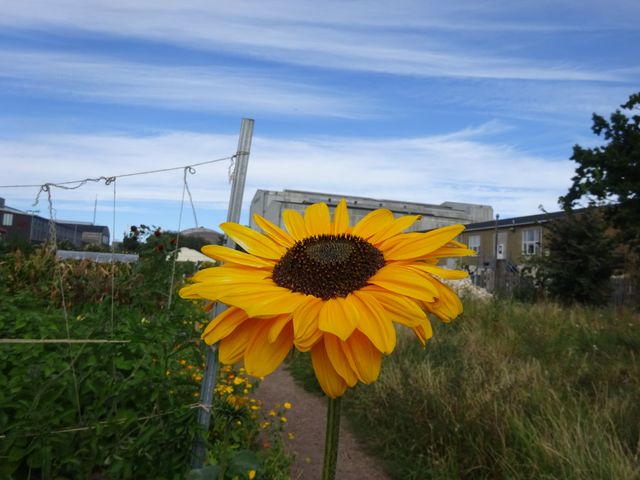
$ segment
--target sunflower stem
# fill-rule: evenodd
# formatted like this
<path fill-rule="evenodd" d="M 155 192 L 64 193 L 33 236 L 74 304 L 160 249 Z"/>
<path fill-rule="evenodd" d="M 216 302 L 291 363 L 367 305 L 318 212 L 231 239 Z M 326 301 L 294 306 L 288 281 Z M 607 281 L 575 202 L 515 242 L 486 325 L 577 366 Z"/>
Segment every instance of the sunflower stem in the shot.
<path fill-rule="evenodd" d="M 327 416 L 323 469 L 321 480 L 334 480 L 336 471 L 337 458 L 339 438 L 340 426 L 341 397 L 328 399 Z"/>

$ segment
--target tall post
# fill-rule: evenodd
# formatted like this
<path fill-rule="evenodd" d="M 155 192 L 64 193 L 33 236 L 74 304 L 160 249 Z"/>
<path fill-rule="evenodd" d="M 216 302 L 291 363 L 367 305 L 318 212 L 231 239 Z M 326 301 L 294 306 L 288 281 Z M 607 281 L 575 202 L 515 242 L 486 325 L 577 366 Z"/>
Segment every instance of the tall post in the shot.
<path fill-rule="evenodd" d="M 206 454 L 207 438 L 211 417 L 211 408 L 218 371 L 218 345 L 215 344 L 207 348 L 205 369 L 202 380 L 197 421 L 201 428 L 201 434 L 195 439 L 193 447 L 191 465 L 192 469 L 198 469 L 203 467 Z M 237 151 L 235 158 L 235 165 L 232 177 L 230 200 L 227 217 L 227 221 L 239 223 L 243 196 L 253 132 L 254 119 L 242 118 Z M 212 318 L 222 312 L 226 307 L 218 302 L 213 311 Z M 225 247 L 234 248 L 235 244 L 228 236 L 225 241 Z"/>
<path fill-rule="evenodd" d="M 495 294 L 498 288 L 498 231 L 499 214 L 495 214 L 494 237 L 494 242 L 493 269 L 493 290 Z"/>

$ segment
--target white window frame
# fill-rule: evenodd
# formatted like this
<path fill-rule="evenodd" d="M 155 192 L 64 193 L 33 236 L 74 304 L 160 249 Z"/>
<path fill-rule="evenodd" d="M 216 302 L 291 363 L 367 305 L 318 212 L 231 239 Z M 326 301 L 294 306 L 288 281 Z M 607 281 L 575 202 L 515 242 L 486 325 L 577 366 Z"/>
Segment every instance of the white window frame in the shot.
<path fill-rule="evenodd" d="M 468 248 L 475 251 L 477 256 L 478 253 L 479 255 L 481 244 L 481 235 L 469 235 L 468 240 Z"/>
<path fill-rule="evenodd" d="M 522 251 L 523 255 L 528 256 L 538 254 L 540 251 L 540 245 L 541 231 L 539 227 L 535 228 L 531 228 L 522 230 Z"/>
<path fill-rule="evenodd" d="M 4 226 L 12 226 L 13 224 L 13 214 L 11 213 L 5 213 L 7 212 L 3 213 L 2 224 Z"/>

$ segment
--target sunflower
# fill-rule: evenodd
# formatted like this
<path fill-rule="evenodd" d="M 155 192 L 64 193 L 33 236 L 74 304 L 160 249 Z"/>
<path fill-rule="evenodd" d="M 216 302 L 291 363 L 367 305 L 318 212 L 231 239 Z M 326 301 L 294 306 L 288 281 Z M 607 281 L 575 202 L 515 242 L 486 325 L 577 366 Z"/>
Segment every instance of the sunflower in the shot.
<path fill-rule="evenodd" d="M 336 207 L 332 221 L 327 204 L 318 203 L 308 207 L 303 216 L 292 209 L 283 212 L 285 231 L 257 214 L 253 218 L 264 233 L 230 222 L 221 225 L 222 230 L 246 252 L 215 245 L 203 246 L 202 253 L 225 264 L 201 270 L 192 277 L 193 283 L 179 290 L 181 297 L 223 302 L 229 307 L 210 322 L 201 336 L 207 344 L 218 343 L 221 363 L 232 364 L 242 360 L 249 375 L 262 377 L 274 372 L 293 346 L 300 351 L 310 351 L 314 371 L 322 389 L 330 398 L 336 398 L 358 382 L 371 383 L 378 377 L 382 355 L 391 354 L 396 344 L 395 323 L 411 328 L 423 346 L 432 335 L 429 313 L 446 322 L 462 313 L 461 301 L 440 279 L 464 279 L 466 272 L 441 268 L 436 264 L 443 257 L 473 255 L 473 251 L 453 240 L 463 229 L 463 225 L 453 225 L 422 233 L 404 233 L 420 216 L 403 216 L 396 219 L 388 209 L 373 210 L 354 226 L 350 227 L 346 203 L 343 199 Z"/>

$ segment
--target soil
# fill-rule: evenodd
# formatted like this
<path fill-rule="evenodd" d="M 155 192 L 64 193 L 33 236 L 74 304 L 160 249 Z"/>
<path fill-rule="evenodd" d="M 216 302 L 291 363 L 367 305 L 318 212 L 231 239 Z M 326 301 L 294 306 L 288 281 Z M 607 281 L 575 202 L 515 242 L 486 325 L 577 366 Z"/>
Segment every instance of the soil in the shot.
<path fill-rule="evenodd" d="M 285 431 L 294 434 L 294 440 L 285 439 L 287 452 L 294 456 L 294 462 L 291 469 L 291 480 L 312 480 L 321 478 L 326 416 L 326 398 L 307 392 L 295 383 L 287 370 L 280 366 L 278 370 L 264 379 L 255 393 L 255 397 L 263 402 L 263 409 L 270 409 L 277 403 L 291 402 L 292 408 L 286 413 L 287 421 Z M 376 459 L 366 454 L 350 431 L 343 413 L 340 433 L 336 480 L 385 480 L 389 479 Z"/>

